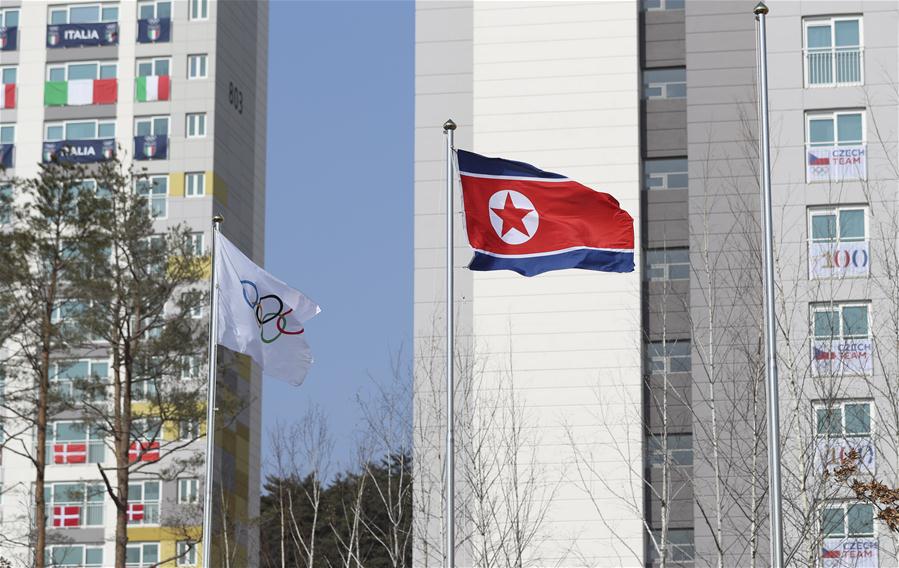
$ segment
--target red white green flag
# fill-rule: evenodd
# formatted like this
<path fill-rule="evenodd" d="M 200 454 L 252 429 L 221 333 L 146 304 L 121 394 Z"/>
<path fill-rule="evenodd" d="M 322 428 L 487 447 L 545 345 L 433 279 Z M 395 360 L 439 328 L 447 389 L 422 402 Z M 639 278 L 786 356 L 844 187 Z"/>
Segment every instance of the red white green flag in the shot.
<path fill-rule="evenodd" d="M 84 80 L 58 81 L 48 81 L 45 85 L 45 97 L 44 101 L 46 106 L 73 106 L 99 104 L 114 104 L 117 99 L 117 79 L 86 79 Z"/>
<path fill-rule="evenodd" d="M 136 100 L 140 102 L 159 101 L 165 101 L 170 100 L 170 76 L 146 76 L 137 78 L 135 91 L 136 95 Z"/>

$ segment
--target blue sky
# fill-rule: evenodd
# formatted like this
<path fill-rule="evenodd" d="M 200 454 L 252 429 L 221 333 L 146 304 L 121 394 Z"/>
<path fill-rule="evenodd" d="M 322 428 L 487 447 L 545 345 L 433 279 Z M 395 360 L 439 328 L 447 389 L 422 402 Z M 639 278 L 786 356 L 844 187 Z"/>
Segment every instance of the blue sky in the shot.
<path fill-rule="evenodd" d="M 390 375 L 390 355 L 410 343 L 412 323 L 413 83 L 414 4 L 410 2 L 309 2 L 274 0 L 270 3 L 266 236 L 266 269 L 310 296 L 322 306 L 323 312 L 307 324 L 308 338 L 317 361 L 300 388 L 266 379 L 263 397 L 263 460 L 268 454 L 267 431 L 278 422 L 297 419 L 314 403 L 329 416 L 338 458 L 346 463 L 351 454 L 360 416 L 355 399 L 372 391 L 372 380 L 384 380 Z"/>

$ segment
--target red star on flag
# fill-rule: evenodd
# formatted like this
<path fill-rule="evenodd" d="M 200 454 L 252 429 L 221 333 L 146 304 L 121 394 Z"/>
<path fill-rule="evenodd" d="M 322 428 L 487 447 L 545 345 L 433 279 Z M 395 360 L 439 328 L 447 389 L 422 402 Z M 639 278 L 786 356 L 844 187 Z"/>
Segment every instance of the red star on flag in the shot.
<path fill-rule="evenodd" d="M 490 209 L 502 220 L 502 225 L 501 236 L 505 236 L 510 230 L 515 229 L 525 235 L 530 236 L 523 222 L 524 217 L 533 211 L 532 209 L 523 209 L 515 207 L 511 197 L 511 194 L 507 193 L 503 209 L 493 208 Z"/>

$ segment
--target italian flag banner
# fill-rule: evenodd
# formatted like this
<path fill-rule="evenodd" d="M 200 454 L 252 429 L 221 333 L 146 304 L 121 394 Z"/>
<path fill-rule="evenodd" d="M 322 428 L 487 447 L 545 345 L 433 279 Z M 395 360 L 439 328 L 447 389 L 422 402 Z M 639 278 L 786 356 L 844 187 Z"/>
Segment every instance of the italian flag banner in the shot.
<path fill-rule="evenodd" d="M 44 102 L 46 106 L 73 106 L 99 104 L 114 104 L 117 99 L 117 79 L 103 79 L 93 80 L 87 79 L 85 80 L 57 81 L 48 81 L 45 85 L 45 97 Z"/>
<path fill-rule="evenodd" d="M 3 84 L 0 93 L 0 109 L 10 109 L 15 108 L 15 104 L 16 84 Z"/>
<path fill-rule="evenodd" d="M 159 101 L 166 101 L 170 99 L 170 76 L 146 76 L 137 78 L 135 91 L 136 95 L 136 100 L 140 102 Z"/>

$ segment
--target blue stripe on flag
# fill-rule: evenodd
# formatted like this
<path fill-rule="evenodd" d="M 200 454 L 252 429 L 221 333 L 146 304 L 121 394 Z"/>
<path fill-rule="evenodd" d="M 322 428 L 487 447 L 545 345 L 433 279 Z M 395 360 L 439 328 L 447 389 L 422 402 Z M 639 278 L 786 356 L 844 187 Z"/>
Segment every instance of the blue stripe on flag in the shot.
<path fill-rule="evenodd" d="M 534 276 L 548 271 L 573 268 L 611 272 L 632 272 L 634 268 L 634 254 L 630 251 L 612 251 L 588 249 L 581 249 L 557 254 L 539 256 L 505 257 L 492 256 L 475 250 L 474 256 L 469 265 L 469 269 L 474 271 L 511 270 L 525 276 Z"/>
<path fill-rule="evenodd" d="M 490 158 L 474 153 L 463 150 L 457 150 L 459 168 L 462 173 L 468 173 L 486 175 L 558 179 L 566 179 L 566 176 L 541 170 L 527 163 L 497 158 Z"/>

